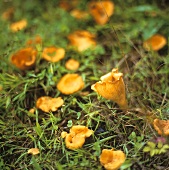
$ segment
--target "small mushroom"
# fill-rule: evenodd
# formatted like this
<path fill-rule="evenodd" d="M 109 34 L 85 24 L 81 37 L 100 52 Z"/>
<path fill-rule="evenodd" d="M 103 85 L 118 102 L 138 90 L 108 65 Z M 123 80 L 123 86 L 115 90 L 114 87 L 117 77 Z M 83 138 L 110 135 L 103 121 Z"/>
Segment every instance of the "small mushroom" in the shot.
<path fill-rule="evenodd" d="M 63 76 L 60 80 L 57 85 L 57 89 L 62 93 L 67 95 L 72 94 L 80 90 L 84 87 L 84 83 L 82 77 L 78 74 L 67 74 Z"/>
<path fill-rule="evenodd" d="M 152 50 L 157 51 L 164 47 L 167 43 L 167 41 L 165 37 L 159 34 L 155 34 L 157 35 L 154 35 L 150 38 L 143 42 L 143 47 L 148 51 Z"/>
<path fill-rule="evenodd" d="M 29 154 L 36 155 L 40 153 L 38 148 L 32 148 L 30 149 L 29 149 L 27 153 Z"/>
<path fill-rule="evenodd" d="M 2 13 L 2 19 L 5 20 L 9 20 L 13 18 L 14 10 L 14 9 L 15 8 L 11 7 L 9 8 Z"/>
<path fill-rule="evenodd" d="M 65 50 L 62 48 L 51 47 L 47 47 L 43 49 L 42 58 L 43 58 L 48 61 L 53 62 L 57 62 L 64 58 L 65 54 Z"/>
<path fill-rule="evenodd" d="M 77 70 L 79 68 L 79 64 L 80 65 L 78 61 L 74 59 L 70 59 L 66 62 L 65 67 L 69 70 Z"/>
<path fill-rule="evenodd" d="M 28 47 L 29 48 L 25 48 L 18 51 L 10 57 L 10 59 L 12 63 L 13 64 L 18 68 L 22 70 L 26 70 L 32 68 L 33 65 L 35 64 L 37 52 L 34 48 Z"/>
<path fill-rule="evenodd" d="M 113 15 L 114 11 L 114 3 L 112 1 L 106 0 L 105 1 L 95 2 L 90 2 L 89 5 L 89 10 L 94 19 L 97 24 L 102 25 L 106 24 L 108 21 L 110 16 Z"/>
<path fill-rule="evenodd" d="M 10 25 L 10 29 L 14 32 L 20 31 L 20 30 L 24 29 L 27 25 L 27 20 L 26 19 L 22 19 L 22 20 L 15 22 Z"/>
<path fill-rule="evenodd" d="M 55 112 L 58 108 L 62 106 L 64 102 L 62 98 L 61 97 L 53 98 L 48 96 L 44 96 L 39 98 L 38 99 L 36 102 L 36 107 L 40 109 L 45 112 L 51 112 L 49 111 Z"/>
<path fill-rule="evenodd" d="M 116 170 L 120 168 L 120 167 L 124 162 L 126 158 L 125 154 L 120 150 L 114 151 L 114 149 L 103 149 L 101 154 L 100 157 L 100 161 L 101 165 L 103 165 L 106 170 Z"/>
<path fill-rule="evenodd" d="M 90 32 L 82 30 L 78 30 L 80 31 L 76 31 L 69 35 L 68 38 L 70 42 L 71 45 L 77 48 L 78 51 L 81 52 L 89 48 L 96 46 L 95 35 L 90 33 Z"/>
<path fill-rule="evenodd" d="M 72 126 L 71 130 L 70 128 L 70 133 L 73 134 L 77 135 L 77 134 L 85 137 L 89 137 L 93 134 L 93 130 L 89 130 L 86 126 L 78 125 L 74 126 Z"/>
<path fill-rule="evenodd" d="M 166 120 L 154 119 L 153 125 L 155 129 L 158 133 L 160 135 L 165 135 L 165 136 L 169 135 L 169 120 Z"/>
<path fill-rule="evenodd" d="M 77 149 L 82 147 L 85 142 L 85 137 L 84 137 L 80 135 L 75 135 L 75 136 L 71 134 L 67 134 L 65 138 L 65 141 L 66 147 L 72 150 Z"/>
<path fill-rule="evenodd" d="M 34 114 L 35 112 L 35 108 L 31 108 L 30 110 L 29 108 L 29 113 Z"/>
<path fill-rule="evenodd" d="M 123 109 L 127 108 L 128 104 L 127 103 L 125 91 L 125 85 L 122 78 L 123 74 L 118 72 L 118 69 L 113 69 L 112 72 L 109 73 L 101 77 L 101 81 L 100 81 L 96 83 L 91 86 L 91 89 L 95 91 L 103 97 L 107 99 L 111 100 L 115 102 Z"/>
<path fill-rule="evenodd" d="M 65 138 L 66 147 L 73 150 L 76 149 L 81 148 L 85 142 L 85 140 L 86 138 L 91 136 L 93 134 L 93 130 L 88 129 L 86 126 L 79 125 L 75 125 L 77 126 L 73 126 L 70 130 L 70 133 L 64 132 L 64 130 L 61 134 L 61 137 L 64 138 Z"/>
<path fill-rule="evenodd" d="M 42 38 L 38 35 L 36 35 L 35 38 L 31 39 L 29 39 L 26 43 L 27 46 L 33 46 L 38 44 L 42 44 Z"/>
<path fill-rule="evenodd" d="M 60 1 L 59 3 L 59 7 L 67 11 L 69 11 L 78 5 L 79 1 L 80 0 L 70 0 L 72 1 L 68 0 L 63 0 L 65 1 Z"/>

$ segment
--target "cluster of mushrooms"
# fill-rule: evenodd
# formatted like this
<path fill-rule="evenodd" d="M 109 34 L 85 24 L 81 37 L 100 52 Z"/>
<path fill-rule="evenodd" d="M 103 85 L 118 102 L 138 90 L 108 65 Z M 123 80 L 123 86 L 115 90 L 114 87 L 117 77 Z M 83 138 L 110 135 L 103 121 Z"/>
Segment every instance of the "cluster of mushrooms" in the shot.
<path fill-rule="evenodd" d="M 99 81 L 92 85 L 91 84 L 91 89 L 93 90 L 103 97 L 114 102 L 118 104 L 121 109 L 127 109 L 128 105 L 126 97 L 125 86 L 123 79 L 123 74 L 119 72 L 117 68 L 113 68 L 112 71 L 101 77 Z M 62 9 L 69 10 L 72 16 L 78 19 L 83 19 L 87 18 L 90 13 L 96 23 L 96 24 L 103 25 L 107 23 L 114 12 L 114 3 L 109 0 L 97 1 L 93 1 L 89 3 L 89 11 L 83 11 L 75 9 L 74 8 L 79 1 L 75 0 L 71 2 L 67 1 L 61 1 L 59 5 Z M 32 39 L 27 41 L 24 48 L 21 49 L 12 54 L 10 58 L 11 63 L 21 70 L 28 70 L 33 68 L 36 62 L 37 58 L 39 54 L 38 50 L 36 49 L 36 45 L 40 44 L 42 47 L 42 38 L 39 36 L 37 36 Z M 74 150 L 82 147 L 85 142 L 85 139 L 91 136 L 94 132 L 85 126 L 79 125 L 71 126 L 70 133 L 62 131 L 61 136 L 65 141 L 66 147 L 72 150 Z M 72 47 L 79 52 L 82 52 L 89 48 L 93 49 L 97 44 L 95 35 L 86 30 L 77 30 L 69 35 L 67 37 Z M 75 93 L 83 89 L 85 85 L 82 76 L 76 73 L 71 73 L 63 75 L 56 85 L 57 89 L 64 95 L 70 95 Z M 112 149 L 103 149 L 100 157 L 100 161 L 104 168 L 110 170 L 114 170 L 119 169 L 124 162 L 126 158 L 125 154 L 121 150 L 116 150 Z M 40 109 L 44 112 L 55 112 L 60 107 L 64 105 L 64 101 L 61 97 L 53 98 L 49 96 L 42 96 L 36 100 L 36 108 Z M 55 63 L 60 61 L 65 57 L 66 51 L 65 49 L 53 45 L 49 47 L 44 47 L 41 54 L 41 58 L 49 62 Z M 157 34 L 143 42 L 143 46 L 145 50 L 151 50 L 158 51 L 166 45 L 167 41 L 165 37 L 159 34 Z M 166 121 L 164 120 L 155 119 L 153 123 L 155 130 L 161 135 L 169 135 L 169 120 Z M 25 28 L 28 24 L 26 18 L 21 20 L 10 24 L 9 28 L 10 28 L 12 32 L 16 32 L 21 30 Z M 80 62 L 72 58 L 67 60 L 65 64 L 66 69 L 76 71 L 80 66 Z M 3 19 L 7 20 L 13 16 L 14 10 L 12 7 L 3 13 Z M 32 148 L 27 152 L 35 155 L 40 151 L 36 148 Z M 32 108 L 29 112 L 35 112 Z"/>

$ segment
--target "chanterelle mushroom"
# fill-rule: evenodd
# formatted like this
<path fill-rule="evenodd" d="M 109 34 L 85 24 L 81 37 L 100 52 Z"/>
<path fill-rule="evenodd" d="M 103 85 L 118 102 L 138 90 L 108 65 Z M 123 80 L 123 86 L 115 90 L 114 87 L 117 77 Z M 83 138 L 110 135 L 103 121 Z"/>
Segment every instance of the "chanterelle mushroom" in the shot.
<path fill-rule="evenodd" d="M 30 47 L 26 48 L 25 48 L 18 51 L 14 54 L 12 55 L 10 59 L 11 59 L 12 64 L 13 64 L 18 68 L 22 70 L 30 69 L 35 63 L 36 59 L 37 52 L 34 48 Z"/>
<path fill-rule="evenodd" d="M 167 135 L 165 136 L 169 135 L 169 120 L 165 120 L 155 119 L 153 123 L 155 129 L 158 133 L 160 135 Z"/>
<path fill-rule="evenodd" d="M 52 62 L 57 62 L 64 58 L 65 54 L 65 50 L 62 48 L 51 47 L 47 47 L 43 49 L 42 57 L 46 60 Z"/>
<path fill-rule="evenodd" d="M 29 154 L 36 155 L 40 153 L 38 148 L 32 148 L 30 149 L 29 149 L 27 153 Z"/>
<path fill-rule="evenodd" d="M 40 109 L 45 112 L 48 112 L 53 111 L 53 112 L 57 110 L 60 106 L 62 106 L 64 102 L 62 98 L 61 97 L 53 98 L 48 96 L 44 96 L 39 98 L 38 99 L 36 102 L 36 107 Z"/>
<path fill-rule="evenodd" d="M 167 41 L 165 37 L 159 34 L 156 34 L 154 35 L 150 38 L 145 41 L 144 40 L 143 47 L 147 50 L 149 50 L 147 51 L 152 50 L 157 51 L 164 47 L 167 43 Z"/>
<path fill-rule="evenodd" d="M 100 161 L 101 165 L 103 165 L 106 170 L 118 170 L 120 167 L 124 162 L 126 158 L 125 154 L 120 150 L 114 151 L 114 149 L 108 150 L 110 149 L 103 149 L 101 154 L 100 157 Z"/>
<path fill-rule="evenodd" d="M 14 32 L 20 31 L 20 30 L 24 29 L 27 25 L 27 20 L 26 19 L 22 19 L 22 20 L 15 22 L 10 25 L 10 29 Z"/>
<path fill-rule="evenodd" d="M 97 24 L 103 25 L 107 23 L 109 19 L 110 16 L 113 15 L 114 11 L 114 4 L 113 2 L 108 0 L 103 0 L 105 1 L 91 2 L 89 4 L 89 10 L 90 12 Z"/>
<path fill-rule="evenodd" d="M 57 85 L 57 89 L 62 93 L 67 95 L 72 94 L 80 90 L 84 87 L 84 83 L 82 77 L 78 74 L 67 74 L 63 76 L 60 80 Z"/>
<path fill-rule="evenodd" d="M 91 86 L 91 89 L 95 91 L 103 97 L 107 99 L 111 100 L 117 103 L 120 107 L 121 108 L 127 108 L 127 103 L 125 91 L 125 85 L 122 78 L 123 74 L 118 72 L 118 69 L 113 69 L 112 72 L 109 73 L 101 77 L 101 81 L 97 82 Z"/>
<path fill-rule="evenodd" d="M 73 150 L 76 149 L 81 148 L 85 142 L 85 140 L 86 138 L 91 136 L 93 133 L 93 131 L 89 129 L 85 126 L 79 125 L 75 125 L 77 126 L 73 126 L 70 130 L 70 133 L 64 132 L 64 130 L 61 134 L 61 137 L 64 138 L 65 138 L 66 147 Z"/>
<path fill-rule="evenodd" d="M 69 70 L 77 70 L 79 68 L 79 64 L 80 65 L 78 61 L 74 59 L 70 59 L 65 63 L 65 67 Z"/>
<path fill-rule="evenodd" d="M 92 47 L 96 46 L 95 35 L 94 35 L 87 31 L 81 30 L 77 31 L 76 31 L 70 34 L 68 37 L 69 40 L 71 45 L 77 48 L 78 52 L 79 50 L 80 52 Z"/>

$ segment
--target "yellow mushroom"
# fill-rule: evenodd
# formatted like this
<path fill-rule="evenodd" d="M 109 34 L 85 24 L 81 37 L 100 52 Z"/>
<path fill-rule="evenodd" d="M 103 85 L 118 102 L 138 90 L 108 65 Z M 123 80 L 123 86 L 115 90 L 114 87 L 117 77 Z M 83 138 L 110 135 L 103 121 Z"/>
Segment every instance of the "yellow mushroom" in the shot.
<path fill-rule="evenodd" d="M 91 2 L 89 4 L 89 10 L 94 19 L 97 24 L 102 25 L 106 24 L 108 21 L 110 16 L 113 15 L 114 11 L 114 4 L 113 2 L 108 0 L 103 0 L 105 1 Z"/>
<path fill-rule="evenodd" d="M 54 112 L 60 107 L 64 104 L 64 102 L 62 98 L 61 97 L 53 98 L 48 96 L 44 96 L 39 98 L 38 99 L 36 102 L 36 107 L 40 109 L 45 112 L 50 112 L 50 111 Z"/>
<path fill-rule="evenodd" d="M 65 67 L 69 70 L 77 70 L 79 68 L 79 64 L 80 65 L 78 61 L 74 59 L 70 59 L 65 63 Z"/>
<path fill-rule="evenodd" d="M 120 167 L 124 162 L 126 158 L 125 154 L 120 150 L 114 151 L 114 149 L 103 149 L 101 154 L 100 157 L 100 161 L 101 165 L 103 165 L 106 170 L 118 170 Z"/>
<path fill-rule="evenodd" d="M 118 72 L 118 69 L 113 69 L 112 72 L 109 73 L 101 77 L 101 81 L 100 81 L 96 83 L 91 86 L 91 89 L 95 91 L 103 97 L 107 99 L 111 100 L 115 102 L 123 109 L 127 108 L 128 104 L 127 103 L 125 91 L 125 85 L 122 78 L 123 74 Z"/>
<path fill-rule="evenodd" d="M 157 51 L 164 47 L 167 43 L 167 41 L 165 37 L 159 34 L 156 34 L 154 35 L 145 41 L 143 43 L 143 47 L 148 51 L 152 50 Z"/>
<path fill-rule="evenodd" d="M 163 135 L 168 136 L 169 134 L 169 120 L 166 120 L 154 119 L 153 125 L 155 129 L 158 133 L 159 135 Z"/>
<path fill-rule="evenodd" d="M 27 20 L 26 19 L 22 19 L 22 20 L 12 23 L 10 26 L 11 31 L 15 32 L 19 31 L 23 29 L 27 26 Z"/>
<path fill-rule="evenodd" d="M 57 62 L 64 58 L 65 54 L 65 50 L 62 48 L 50 47 L 46 47 L 45 49 L 44 47 L 42 54 L 42 58 L 43 58 L 48 61 L 53 62 Z"/>
<path fill-rule="evenodd" d="M 36 155 L 40 153 L 38 148 L 32 148 L 30 149 L 29 149 L 27 153 L 29 154 Z"/>
<path fill-rule="evenodd" d="M 78 30 L 80 31 L 76 31 L 69 35 L 68 38 L 70 42 L 70 46 L 71 45 L 77 48 L 78 51 L 81 52 L 89 48 L 96 46 L 95 35 L 90 33 L 90 32 L 83 30 Z"/>
<path fill-rule="evenodd" d="M 72 94 L 80 90 L 84 87 L 84 82 L 82 78 L 79 74 L 67 74 L 63 76 L 59 81 L 57 85 L 57 89 L 62 93 L 67 95 Z"/>
<path fill-rule="evenodd" d="M 18 51 L 14 54 L 12 55 L 10 59 L 12 63 L 13 64 L 18 68 L 22 70 L 24 70 L 32 68 L 33 65 L 35 64 L 37 52 L 34 48 L 28 47 L 29 48 L 24 48 Z"/>
<path fill-rule="evenodd" d="M 5 20 L 9 20 L 13 18 L 14 13 L 14 9 L 15 8 L 11 7 L 9 8 L 2 13 L 2 19 Z"/>
<path fill-rule="evenodd" d="M 70 133 L 64 132 L 64 130 L 61 134 L 61 137 L 64 138 L 65 138 L 65 143 L 67 148 L 74 150 L 75 149 L 81 148 L 85 142 L 85 140 L 86 138 L 91 136 L 93 134 L 93 130 L 88 129 L 86 126 L 79 125 L 75 125 L 77 126 L 73 126 L 70 130 Z"/>

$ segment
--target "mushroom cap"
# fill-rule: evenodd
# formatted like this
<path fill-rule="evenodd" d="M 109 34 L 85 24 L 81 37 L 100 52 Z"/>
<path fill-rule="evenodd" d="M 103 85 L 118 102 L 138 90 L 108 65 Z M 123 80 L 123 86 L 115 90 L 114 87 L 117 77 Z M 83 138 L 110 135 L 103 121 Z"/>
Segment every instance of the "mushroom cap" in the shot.
<path fill-rule="evenodd" d="M 169 120 L 166 120 L 154 119 L 153 125 L 155 129 L 158 133 L 160 135 L 167 135 L 165 136 L 169 135 Z"/>
<path fill-rule="evenodd" d="M 36 155 L 40 153 L 38 148 L 32 148 L 30 149 L 29 149 L 27 153 L 29 154 Z"/>
<path fill-rule="evenodd" d="M 107 99 L 111 100 L 115 102 L 122 108 L 126 108 L 127 106 L 126 96 L 125 91 L 125 85 L 122 78 L 123 74 L 118 72 L 118 69 L 113 69 L 112 72 L 109 73 L 101 77 L 101 81 L 97 82 L 91 86 L 91 89 L 95 91 L 103 97 Z"/>
<path fill-rule="evenodd" d="M 40 44 L 42 44 L 42 38 L 38 35 L 36 35 L 33 39 L 29 39 L 26 43 L 27 46 L 35 45 Z"/>
<path fill-rule="evenodd" d="M 74 9 L 70 12 L 71 16 L 73 16 L 75 18 L 79 19 L 83 19 L 87 18 L 89 14 L 85 11 L 80 10 L 76 9 Z"/>
<path fill-rule="evenodd" d="M 85 137 L 89 137 L 93 134 L 93 130 L 88 129 L 86 126 L 78 125 L 74 126 L 72 126 L 71 130 L 70 128 L 70 133 L 73 134 L 74 134 L 77 135 L 75 134 L 81 135 Z"/>
<path fill-rule="evenodd" d="M 84 87 L 84 83 L 82 77 L 78 74 L 67 74 L 63 76 L 60 80 L 57 85 L 57 89 L 62 93 L 67 95 L 72 94 L 80 90 Z"/>
<path fill-rule="evenodd" d="M 76 47 L 79 52 L 83 51 L 93 46 L 96 46 L 96 41 L 94 40 L 95 36 L 95 35 L 90 33 L 90 32 L 82 30 L 78 30 L 80 31 L 76 31 L 69 35 L 68 38 L 70 42 L 71 45 Z"/>
<path fill-rule="evenodd" d="M 61 137 L 64 138 L 65 138 L 66 147 L 73 150 L 76 149 L 81 148 L 85 142 L 85 138 L 89 137 L 93 134 L 93 130 L 88 129 L 86 126 L 78 125 L 74 126 L 72 126 L 71 130 L 70 128 L 70 132 L 68 135 L 68 133 L 63 131 L 61 134 Z"/>
<path fill-rule="evenodd" d="M 2 13 L 2 19 L 5 20 L 10 20 L 13 16 L 14 12 L 14 8 L 12 7 L 9 8 Z"/>
<path fill-rule="evenodd" d="M 65 138 L 68 133 L 64 131 L 61 133 L 61 137 L 64 138 Z"/>
<path fill-rule="evenodd" d="M 18 68 L 22 70 L 25 70 L 30 68 L 35 64 L 37 52 L 34 48 L 28 47 L 30 48 L 25 48 L 18 51 L 10 57 L 10 59 L 12 63 L 13 64 Z"/>
<path fill-rule="evenodd" d="M 74 59 L 70 59 L 66 62 L 65 67 L 69 70 L 77 70 L 79 68 L 79 64 L 80 65 L 78 61 Z"/>
<path fill-rule="evenodd" d="M 14 32 L 20 31 L 20 30 L 24 29 L 27 25 L 27 20 L 26 19 L 22 19 L 22 20 L 15 22 L 10 25 L 10 29 Z"/>
<path fill-rule="evenodd" d="M 29 108 L 29 113 L 34 114 L 35 112 L 35 108 L 31 108 L 30 110 Z"/>
<path fill-rule="evenodd" d="M 113 15 L 114 11 L 114 3 L 110 1 L 106 0 L 108 1 L 104 0 L 106 1 L 96 2 L 90 2 L 89 4 L 89 8 L 90 12 L 97 24 L 103 25 L 107 23 L 109 19 L 110 16 Z"/>
<path fill-rule="evenodd" d="M 52 111 L 52 112 L 56 111 L 59 107 L 63 105 L 64 102 L 62 98 L 61 97 L 53 98 L 48 96 L 44 96 L 39 98 L 38 99 L 36 102 L 36 107 L 40 109 L 45 112 L 49 112 Z"/>
<path fill-rule="evenodd" d="M 74 136 L 71 135 L 73 134 L 67 134 L 65 138 L 66 147 L 73 150 L 76 149 L 81 148 L 85 142 L 85 137 L 81 135 L 78 135 L 78 134 Z"/>
<path fill-rule="evenodd" d="M 42 58 L 43 58 L 48 61 L 53 62 L 57 62 L 64 58 L 65 54 L 65 50 L 62 48 L 51 47 L 47 47 L 43 49 Z"/>
<path fill-rule="evenodd" d="M 157 51 L 164 47 L 167 43 L 167 41 L 165 37 L 159 34 L 155 34 L 157 35 L 154 35 L 150 38 L 143 42 L 143 47 L 148 51 L 152 50 L 151 49 L 155 51 Z"/>
<path fill-rule="evenodd" d="M 65 1 L 60 1 L 59 3 L 59 7 L 67 11 L 69 11 L 78 5 L 79 1 L 80 0 L 70 0 L 72 1 L 68 0 L 63 0 Z"/>
<path fill-rule="evenodd" d="M 125 154 L 120 150 L 114 151 L 114 149 L 108 150 L 110 149 L 103 149 L 101 154 L 100 157 L 100 163 L 106 168 L 104 169 L 111 170 L 116 170 L 120 168 L 120 167 L 124 162 L 126 158 Z"/>

